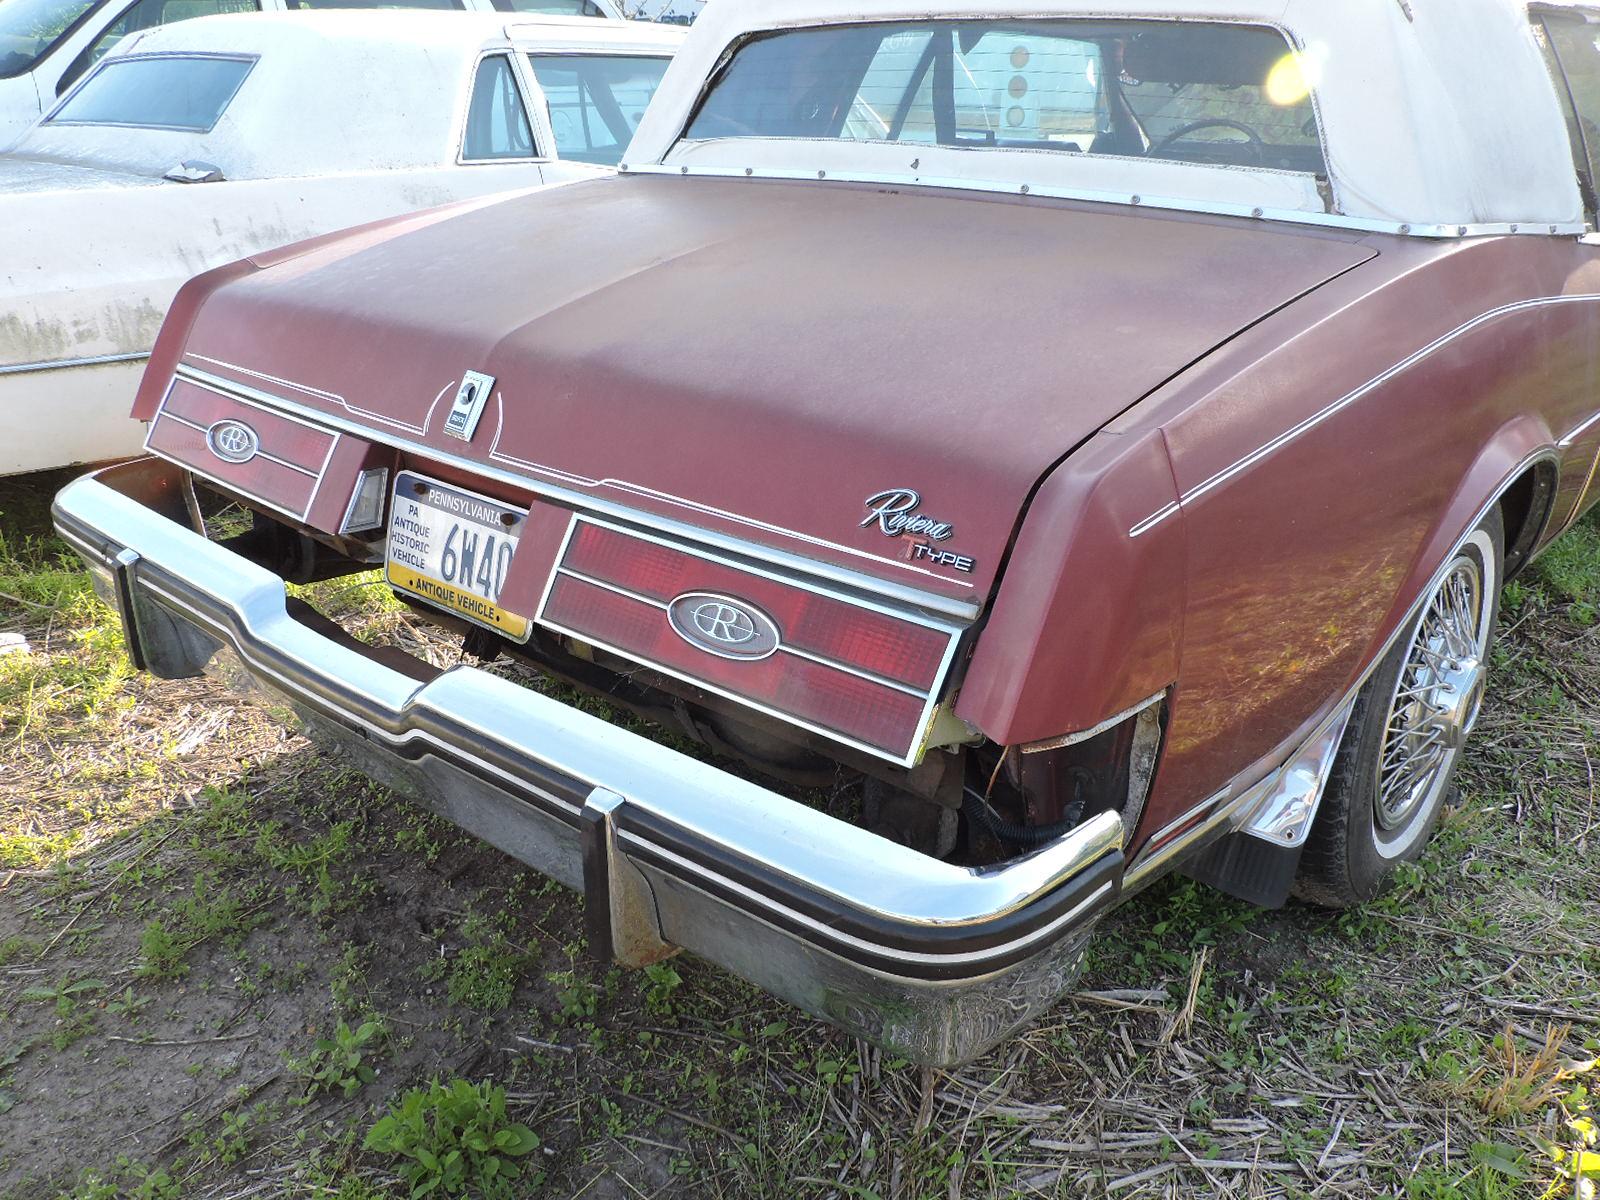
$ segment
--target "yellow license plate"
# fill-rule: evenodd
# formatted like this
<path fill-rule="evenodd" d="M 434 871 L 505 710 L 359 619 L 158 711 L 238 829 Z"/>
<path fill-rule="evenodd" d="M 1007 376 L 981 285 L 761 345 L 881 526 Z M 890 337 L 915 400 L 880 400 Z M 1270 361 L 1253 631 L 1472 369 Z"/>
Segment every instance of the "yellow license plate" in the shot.
<path fill-rule="evenodd" d="M 397 478 L 391 503 L 385 575 L 391 586 L 443 610 L 522 642 L 530 633 L 529 619 L 501 608 L 498 601 L 528 513 L 492 499 L 403 471 Z"/>

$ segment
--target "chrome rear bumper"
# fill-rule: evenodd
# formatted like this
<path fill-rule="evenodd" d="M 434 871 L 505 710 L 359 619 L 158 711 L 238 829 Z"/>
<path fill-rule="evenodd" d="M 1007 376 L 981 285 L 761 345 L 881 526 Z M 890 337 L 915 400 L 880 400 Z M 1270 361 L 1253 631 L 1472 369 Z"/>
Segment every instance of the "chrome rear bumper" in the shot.
<path fill-rule="evenodd" d="M 1093 924 L 1119 890 L 1123 864 L 1121 821 L 1104 813 L 1055 843 L 998 869 L 965 869 L 928 858 L 486 672 L 462 665 L 430 677 L 294 617 L 281 579 L 191 530 L 180 472 L 169 464 L 146 458 L 78 480 L 59 493 L 54 508 L 57 531 L 77 549 L 122 617 L 136 664 L 168 678 L 220 672 L 288 704 L 312 735 L 347 752 L 360 768 L 529 865 L 586 894 L 591 950 L 637 966 L 684 947 L 829 1021 L 920 1063 L 946 1067 L 966 1062 L 1029 1020 L 1074 981 Z"/>

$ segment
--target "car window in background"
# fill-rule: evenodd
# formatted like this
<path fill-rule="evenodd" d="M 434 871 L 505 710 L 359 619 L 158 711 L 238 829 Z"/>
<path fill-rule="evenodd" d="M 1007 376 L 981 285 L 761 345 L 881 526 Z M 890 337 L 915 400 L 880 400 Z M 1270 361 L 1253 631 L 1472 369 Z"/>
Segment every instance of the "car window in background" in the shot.
<path fill-rule="evenodd" d="M 510 60 L 505 54 L 485 57 L 480 63 L 470 102 L 463 146 L 463 159 L 470 160 L 524 159 L 534 156 L 531 127 Z"/>
<path fill-rule="evenodd" d="M 48 124 L 103 125 L 207 132 L 215 126 L 257 60 L 248 57 L 187 54 L 136 56 L 105 61 L 47 120 Z"/>
<path fill-rule="evenodd" d="M 1566 110 L 1576 166 L 1591 218 L 1595 218 L 1600 199 L 1600 25 L 1586 23 L 1581 14 L 1567 14 L 1545 11 L 1540 14 L 1538 24 L 1542 28 L 1547 55 L 1554 60 L 1550 65 Z"/>
<path fill-rule="evenodd" d="M 527 14 L 547 14 L 592 17 L 605 17 L 606 13 L 592 0 L 492 0 L 493 6 L 497 11 Z"/>
<path fill-rule="evenodd" d="M 1314 67 L 1295 53 L 1282 34 L 1269 28 L 1168 21 L 1026 20 L 936 20 L 799 29 L 760 36 L 743 43 L 719 75 L 685 135 L 692 139 L 747 137 L 902 141 L 964 147 L 1015 147 L 1324 173 L 1311 91 Z"/>
<path fill-rule="evenodd" d="M 58 80 L 55 93 L 60 96 L 123 37 L 128 34 L 191 18 L 234 12 L 256 12 L 260 10 L 259 0 L 135 0 L 96 38 L 78 56 Z M 0 0 L 0 4 L 9 3 L 13 0 Z"/>
<path fill-rule="evenodd" d="M 28 72 L 85 16 L 97 6 L 97 0 L 0 0 L 0 78 L 9 78 Z"/>
<path fill-rule="evenodd" d="M 462 10 L 465 6 L 462 0 L 286 0 L 285 7 L 290 10 L 313 9 L 405 9 Z"/>
<path fill-rule="evenodd" d="M 589 164 L 617 166 L 663 76 L 669 60 L 658 56 L 551 55 L 529 54 L 529 59 L 544 95 L 560 158 Z"/>

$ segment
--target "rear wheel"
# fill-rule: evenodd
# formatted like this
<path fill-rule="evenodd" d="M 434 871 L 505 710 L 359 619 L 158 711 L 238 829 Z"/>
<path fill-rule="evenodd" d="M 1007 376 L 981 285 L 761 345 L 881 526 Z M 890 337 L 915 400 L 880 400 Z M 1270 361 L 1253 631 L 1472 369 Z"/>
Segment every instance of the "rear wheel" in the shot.
<path fill-rule="evenodd" d="M 1488 654 L 1497 618 L 1504 548 L 1503 524 L 1497 508 L 1477 527 L 1454 556 L 1417 617 L 1359 694 L 1301 862 L 1294 894 L 1329 907 L 1347 907 L 1376 897 L 1399 863 L 1418 857 L 1433 831 L 1483 701 Z"/>

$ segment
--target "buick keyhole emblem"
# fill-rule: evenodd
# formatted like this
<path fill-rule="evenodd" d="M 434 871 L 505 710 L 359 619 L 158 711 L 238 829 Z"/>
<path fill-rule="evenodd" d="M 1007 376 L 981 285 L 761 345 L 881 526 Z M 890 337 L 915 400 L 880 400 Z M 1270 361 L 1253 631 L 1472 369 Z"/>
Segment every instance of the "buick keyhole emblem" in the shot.
<path fill-rule="evenodd" d="M 747 660 L 763 659 L 776 652 L 781 643 L 780 631 L 770 617 L 754 606 L 731 597 L 713 593 L 694 592 L 681 595 L 668 605 L 668 620 L 675 632 L 691 645 L 724 658 Z"/>
<path fill-rule="evenodd" d="M 227 419 L 214 423 L 207 432 L 207 444 L 212 453 L 221 460 L 232 463 L 245 463 L 258 453 L 260 447 L 259 438 L 255 430 L 241 421 Z"/>
<path fill-rule="evenodd" d="M 466 371 L 456 391 L 450 411 L 444 423 L 443 429 L 446 435 L 465 441 L 471 441 L 493 389 L 495 381 L 493 377 L 474 371 Z"/>

